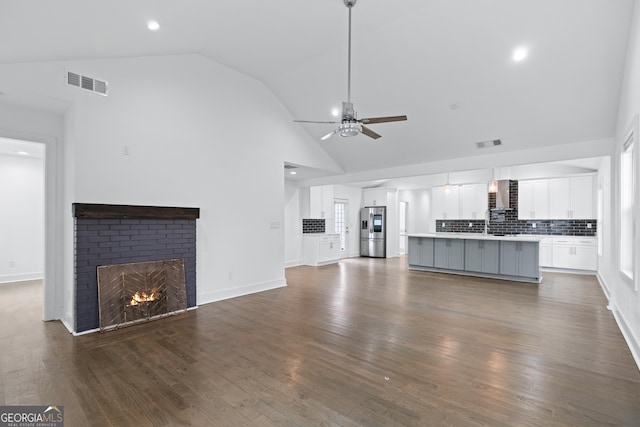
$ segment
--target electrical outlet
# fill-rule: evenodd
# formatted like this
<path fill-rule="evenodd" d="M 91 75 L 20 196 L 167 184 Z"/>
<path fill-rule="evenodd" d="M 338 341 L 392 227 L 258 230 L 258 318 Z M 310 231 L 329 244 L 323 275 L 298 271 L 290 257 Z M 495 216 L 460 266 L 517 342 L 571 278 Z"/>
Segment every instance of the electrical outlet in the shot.
<path fill-rule="evenodd" d="M 470 221 L 468 224 L 469 229 L 470 227 L 471 229 L 473 225 Z"/>
<path fill-rule="evenodd" d="M 442 222 L 442 226 L 443 228 L 446 227 L 446 223 L 444 222 Z"/>
<path fill-rule="evenodd" d="M 129 148 L 128 146 L 123 146 L 122 153 L 122 155 L 128 155 L 126 156 L 130 155 Z"/>
<path fill-rule="evenodd" d="M 537 228 L 537 227 L 536 223 L 532 223 L 532 228 L 535 228 L 533 229 Z"/>
<path fill-rule="evenodd" d="M 591 223 L 587 223 L 587 229 L 591 229 L 592 228 L 592 224 Z"/>

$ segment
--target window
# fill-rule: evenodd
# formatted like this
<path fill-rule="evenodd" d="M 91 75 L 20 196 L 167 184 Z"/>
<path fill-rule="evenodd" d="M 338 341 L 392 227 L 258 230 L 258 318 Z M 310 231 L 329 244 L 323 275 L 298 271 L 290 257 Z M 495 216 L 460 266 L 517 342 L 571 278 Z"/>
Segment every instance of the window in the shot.
<path fill-rule="evenodd" d="M 634 158 L 635 145 L 634 140 L 634 133 L 632 133 L 624 143 L 620 161 L 620 267 L 621 271 L 632 280 L 634 276 L 634 262 L 635 216 L 635 172 L 636 166 Z"/>

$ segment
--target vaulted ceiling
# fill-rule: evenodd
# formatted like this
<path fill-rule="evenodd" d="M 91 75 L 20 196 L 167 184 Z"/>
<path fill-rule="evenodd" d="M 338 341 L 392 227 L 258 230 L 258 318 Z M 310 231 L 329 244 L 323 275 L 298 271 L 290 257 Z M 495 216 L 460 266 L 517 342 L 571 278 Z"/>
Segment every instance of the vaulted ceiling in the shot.
<path fill-rule="evenodd" d="M 614 135 L 619 95 L 634 1 L 628 0 L 359 0 L 353 10 L 352 100 L 360 117 L 407 114 L 409 121 L 369 126 L 383 136 L 375 142 L 366 137 L 319 139 L 333 129 L 333 125 L 291 124 L 304 127 L 346 171 L 353 172 L 479 155 L 474 142 L 501 138 L 505 151 L 610 138 Z M 221 1 L 199 0 L 138 0 L 27 2 L 0 0 L 0 63 L 28 62 L 191 53 L 199 53 L 262 81 L 275 93 L 295 118 L 310 120 L 335 120 L 330 112 L 347 98 L 347 9 L 341 0 L 271 0 Z M 513 50 L 526 45 L 530 55 L 522 62 L 512 60 Z M 160 31 L 150 32 L 145 25 L 151 18 L 161 23 Z"/>

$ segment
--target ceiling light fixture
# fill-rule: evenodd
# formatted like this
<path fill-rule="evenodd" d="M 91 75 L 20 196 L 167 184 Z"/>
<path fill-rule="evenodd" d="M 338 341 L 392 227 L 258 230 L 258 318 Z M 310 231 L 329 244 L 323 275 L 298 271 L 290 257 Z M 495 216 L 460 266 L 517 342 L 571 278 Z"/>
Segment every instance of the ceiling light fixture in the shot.
<path fill-rule="evenodd" d="M 339 135 L 342 137 L 350 137 L 355 136 L 362 131 L 362 125 L 357 122 L 344 122 L 339 125 Z"/>
<path fill-rule="evenodd" d="M 290 173 L 289 171 L 290 175 L 295 175 L 298 173 L 295 171 L 290 171 Z"/>
<path fill-rule="evenodd" d="M 149 21 L 147 25 L 147 28 L 152 31 L 157 31 L 160 27 L 159 23 L 156 21 L 152 21 Z"/>
<path fill-rule="evenodd" d="M 523 61 L 528 55 L 528 49 L 525 47 L 519 47 L 514 50 L 513 55 L 513 60 L 517 62 Z"/>
<path fill-rule="evenodd" d="M 340 115 L 340 110 L 337 108 L 333 108 L 331 112 L 332 116 L 337 117 Z"/>

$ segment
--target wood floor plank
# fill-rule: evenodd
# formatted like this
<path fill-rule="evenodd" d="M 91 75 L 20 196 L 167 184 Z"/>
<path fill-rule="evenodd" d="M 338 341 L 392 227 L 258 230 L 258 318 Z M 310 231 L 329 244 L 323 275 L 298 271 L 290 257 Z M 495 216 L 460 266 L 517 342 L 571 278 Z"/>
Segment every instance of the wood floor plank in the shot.
<path fill-rule="evenodd" d="M 298 267 L 286 269 L 288 287 L 205 305 L 187 313 L 122 329 L 73 338 L 58 322 L 41 322 L 42 286 L 38 281 L 0 286 L 0 339 L 13 344 L 0 351 L 0 404 L 64 404 L 67 426 L 346 426 L 568 426 L 639 425 L 640 416 L 640 375 L 594 276 L 546 273 L 540 285 L 411 271 L 406 269 L 406 258 L 382 259 L 354 258 L 324 267 Z"/>

